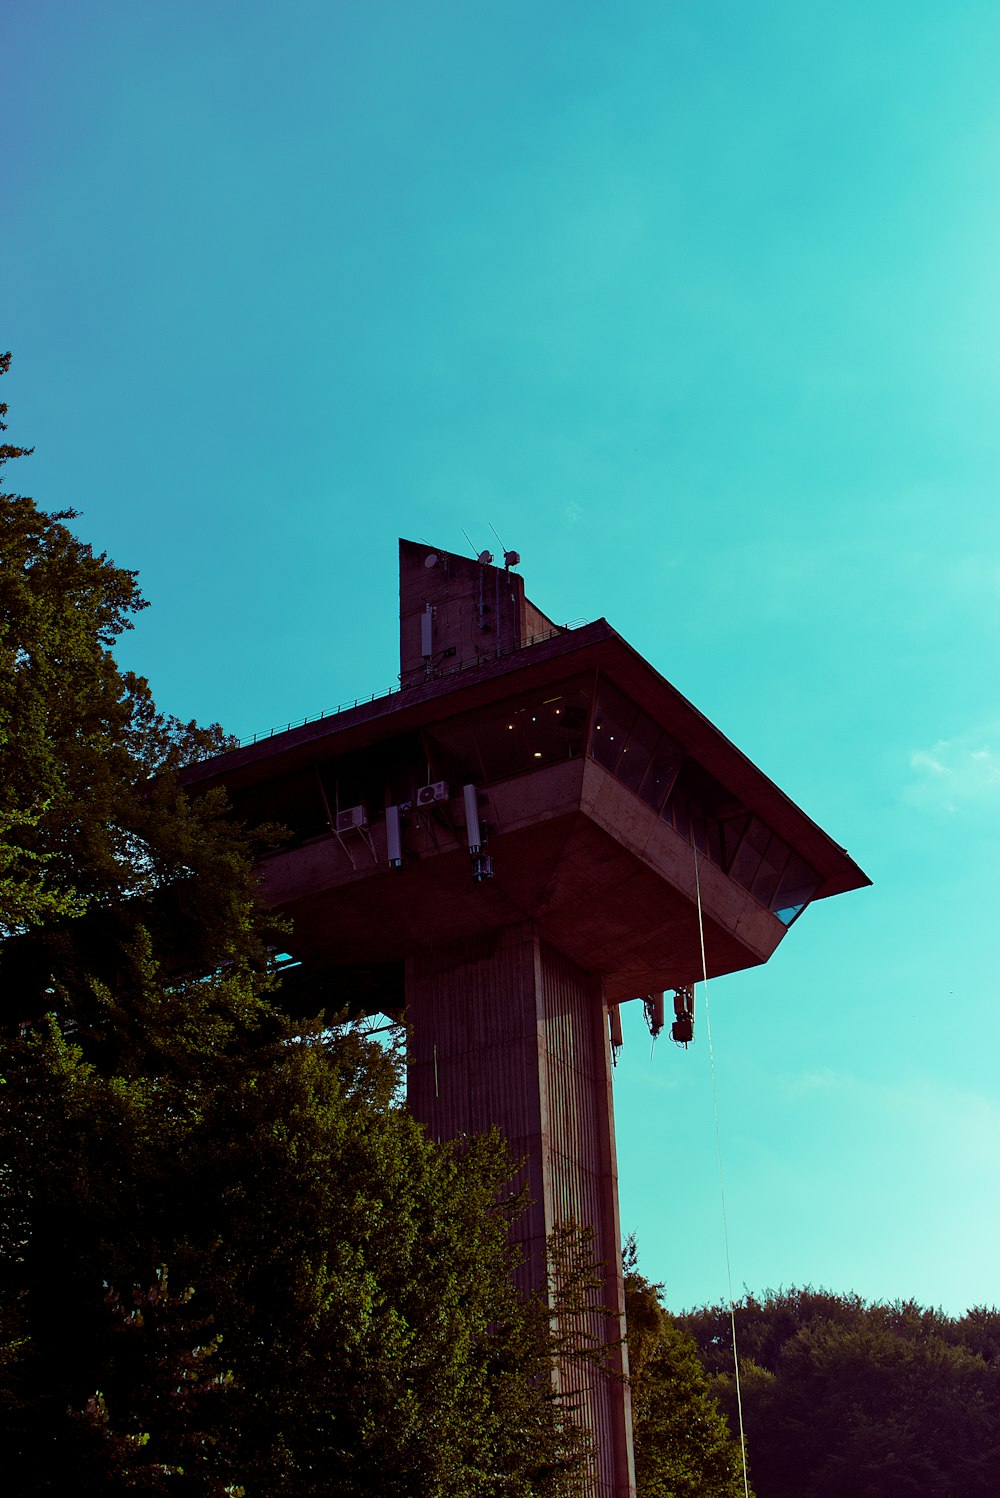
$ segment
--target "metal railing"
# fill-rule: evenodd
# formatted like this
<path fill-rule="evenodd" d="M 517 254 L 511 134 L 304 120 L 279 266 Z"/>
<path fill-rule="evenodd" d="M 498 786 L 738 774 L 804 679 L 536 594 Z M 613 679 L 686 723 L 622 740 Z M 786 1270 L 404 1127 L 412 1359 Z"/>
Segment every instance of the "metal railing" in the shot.
<path fill-rule="evenodd" d="M 334 717 L 363 705 L 398 694 L 415 686 L 424 685 L 426 680 L 434 680 L 482 665 L 489 661 L 506 657 L 481 654 L 463 661 L 435 667 L 431 676 L 409 683 L 404 687 L 398 684 L 373 693 L 340 703 L 334 707 L 237 740 L 239 748 L 248 747 L 296 729 Z M 591 621 L 578 619 L 532 636 L 521 644 L 520 650 L 581 627 Z"/>

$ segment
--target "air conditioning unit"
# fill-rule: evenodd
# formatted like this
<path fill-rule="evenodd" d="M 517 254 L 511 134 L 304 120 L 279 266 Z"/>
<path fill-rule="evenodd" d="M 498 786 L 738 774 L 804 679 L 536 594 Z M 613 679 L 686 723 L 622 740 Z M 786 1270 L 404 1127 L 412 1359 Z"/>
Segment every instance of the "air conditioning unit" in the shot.
<path fill-rule="evenodd" d="M 422 807 L 448 801 L 449 797 L 449 791 L 448 784 L 442 780 L 427 785 L 418 789 L 416 799 L 417 806 Z"/>
<path fill-rule="evenodd" d="M 368 819 L 364 806 L 358 805 L 337 813 L 335 831 L 340 834 L 367 827 Z"/>

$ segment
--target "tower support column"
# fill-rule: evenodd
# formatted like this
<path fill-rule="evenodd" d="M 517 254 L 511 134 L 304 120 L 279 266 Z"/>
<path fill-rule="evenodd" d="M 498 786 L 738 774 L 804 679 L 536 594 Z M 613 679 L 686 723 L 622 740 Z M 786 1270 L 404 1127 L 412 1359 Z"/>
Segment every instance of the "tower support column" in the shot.
<path fill-rule="evenodd" d="M 606 1003 L 599 975 L 586 973 L 543 941 L 536 927 L 527 921 L 486 934 L 422 951 L 406 959 L 406 997 L 409 1028 L 408 1099 L 410 1109 L 432 1136 L 442 1140 L 499 1127 L 515 1159 L 523 1159 L 530 1204 L 515 1233 L 523 1250 L 522 1289 L 548 1295 L 547 1239 L 555 1228 L 572 1222 L 593 1228 L 594 1258 L 602 1264 L 604 1302 L 613 1315 L 592 1315 L 590 1333 L 609 1342 L 609 1373 L 563 1365 L 557 1375 L 562 1382 L 578 1377 L 580 1388 L 563 1391 L 580 1402 L 597 1458 L 592 1491 L 596 1498 L 632 1498 L 634 1481 L 626 1349 L 617 1344 L 625 1329 L 615 1147 Z"/>

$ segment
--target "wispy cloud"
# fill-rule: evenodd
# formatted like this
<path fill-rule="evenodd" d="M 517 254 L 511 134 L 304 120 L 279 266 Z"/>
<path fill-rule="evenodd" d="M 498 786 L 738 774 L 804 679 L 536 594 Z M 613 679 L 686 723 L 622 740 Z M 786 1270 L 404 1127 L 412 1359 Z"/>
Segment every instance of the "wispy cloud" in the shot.
<path fill-rule="evenodd" d="M 910 1125 L 923 1124 L 933 1133 L 966 1132 L 980 1143 L 988 1143 L 1000 1152 L 1000 1101 L 989 1095 L 951 1085 L 936 1077 L 923 1075 L 880 1082 L 827 1068 L 820 1068 L 778 1081 L 781 1094 L 792 1103 L 806 1097 L 827 1097 L 840 1100 L 855 1111 L 870 1111 L 902 1119 Z"/>
<path fill-rule="evenodd" d="M 974 1193 L 976 1181 L 995 1180 L 1000 1152 L 1000 1099 L 977 1090 L 956 1086 L 929 1074 L 901 1077 L 881 1082 L 823 1068 L 778 1082 L 779 1094 L 792 1109 L 804 1108 L 832 1123 L 839 1117 L 844 1136 L 861 1135 L 866 1141 L 867 1168 L 877 1176 L 881 1168 L 896 1168 L 906 1173 L 900 1154 L 900 1143 L 905 1139 L 908 1159 L 939 1170 L 937 1194 L 959 1200 L 963 1194 Z M 996 1221 L 995 1194 L 981 1204 Z M 858 1159 L 852 1160 L 851 1171 L 860 1170 Z"/>
<path fill-rule="evenodd" d="M 979 597 L 994 608 L 996 596 L 1000 594 L 1000 563 L 994 558 L 977 553 L 958 558 L 950 569 L 950 580 L 959 594 L 967 599 Z"/>
<path fill-rule="evenodd" d="M 954 812 L 974 802 L 978 808 L 985 802 L 1000 804 L 1000 747 L 1000 726 L 994 725 L 984 730 L 938 741 L 928 748 L 918 748 L 911 751 L 909 765 L 915 776 L 904 789 L 904 798 L 912 804 Z"/>

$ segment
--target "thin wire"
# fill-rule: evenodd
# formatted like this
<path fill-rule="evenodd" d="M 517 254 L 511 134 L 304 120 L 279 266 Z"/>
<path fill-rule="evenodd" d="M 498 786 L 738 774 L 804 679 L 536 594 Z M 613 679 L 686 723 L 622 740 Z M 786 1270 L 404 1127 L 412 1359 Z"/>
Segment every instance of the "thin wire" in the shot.
<path fill-rule="evenodd" d="M 714 1120 L 723 1225 L 735 1382 L 745 1498 L 749 1498 L 749 1489 L 740 1374 L 738 1354 L 729 1238 L 717 1094 L 716 1073 L 711 1028 L 707 966 L 697 844 L 693 843 L 698 923 L 702 965 L 706 1020 L 706 1030 L 709 1050 Z"/>

